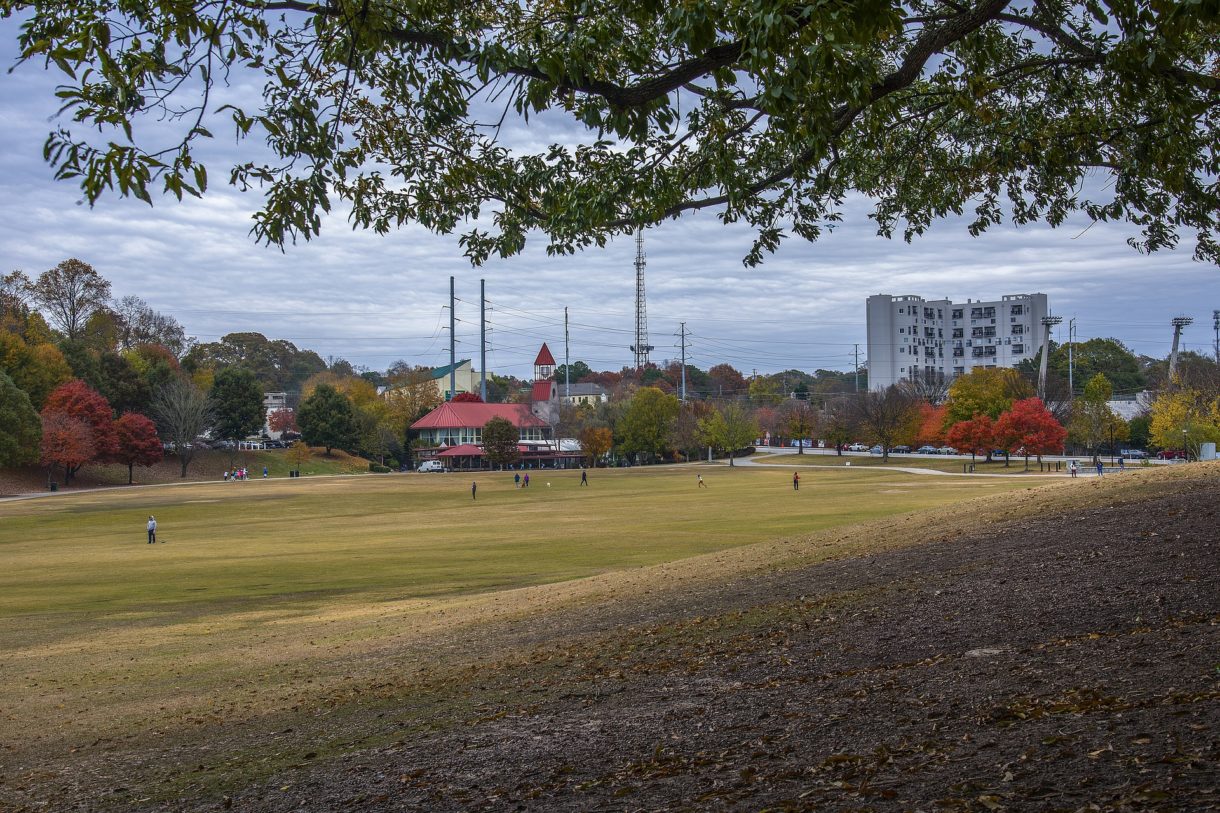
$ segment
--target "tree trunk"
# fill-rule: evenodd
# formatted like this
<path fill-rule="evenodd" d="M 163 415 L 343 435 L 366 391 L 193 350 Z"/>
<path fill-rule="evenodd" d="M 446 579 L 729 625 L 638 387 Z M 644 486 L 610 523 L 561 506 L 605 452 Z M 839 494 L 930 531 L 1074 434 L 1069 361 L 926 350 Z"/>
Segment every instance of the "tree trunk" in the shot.
<path fill-rule="evenodd" d="M 133 485 L 133 468 L 134 464 L 133 462 L 129 462 L 129 485 Z"/>
<path fill-rule="evenodd" d="M 798 439 L 798 455 L 804 454 L 804 448 L 803 439 Z"/>

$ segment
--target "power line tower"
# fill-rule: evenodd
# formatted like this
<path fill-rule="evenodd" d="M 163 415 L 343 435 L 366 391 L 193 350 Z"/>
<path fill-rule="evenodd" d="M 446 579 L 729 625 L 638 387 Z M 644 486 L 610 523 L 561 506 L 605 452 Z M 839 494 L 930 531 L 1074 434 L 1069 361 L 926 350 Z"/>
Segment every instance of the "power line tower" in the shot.
<path fill-rule="evenodd" d="M 1220 310 L 1213 310 L 1213 326 L 1215 334 L 1214 345 L 1214 350 L 1216 362 L 1220 366 Z"/>
<path fill-rule="evenodd" d="M 1194 318 L 1183 316 L 1172 318 L 1171 323 L 1174 329 L 1174 333 L 1169 363 L 1168 379 L 1171 384 L 1175 378 L 1180 338 L 1183 328 L 1192 324 Z"/>
<path fill-rule="evenodd" d="M 636 279 L 635 338 L 635 342 L 630 348 L 635 356 L 635 366 L 637 370 L 642 370 L 649 362 L 649 353 L 654 347 L 648 343 L 644 272 L 646 263 L 643 247 L 642 229 L 637 232 L 636 242 L 637 253 L 635 261 Z"/>

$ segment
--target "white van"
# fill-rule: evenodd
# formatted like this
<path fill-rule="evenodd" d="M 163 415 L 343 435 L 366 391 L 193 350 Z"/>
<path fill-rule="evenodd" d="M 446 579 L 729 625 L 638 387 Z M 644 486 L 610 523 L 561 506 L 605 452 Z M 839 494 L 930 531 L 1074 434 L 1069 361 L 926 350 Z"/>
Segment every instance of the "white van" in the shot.
<path fill-rule="evenodd" d="M 428 460 L 421 463 L 417 469 L 417 472 L 444 472 L 445 469 L 441 461 L 437 460 Z"/>

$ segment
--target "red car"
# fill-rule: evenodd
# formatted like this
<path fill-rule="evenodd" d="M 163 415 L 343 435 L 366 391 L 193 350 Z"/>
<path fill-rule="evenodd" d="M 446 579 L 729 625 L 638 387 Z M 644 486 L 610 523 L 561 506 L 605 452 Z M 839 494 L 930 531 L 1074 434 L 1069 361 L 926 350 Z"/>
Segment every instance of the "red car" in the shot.
<path fill-rule="evenodd" d="M 1186 453 L 1182 450 L 1162 450 L 1156 454 L 1158 459 L 1165 460 L 1186 459 Z"/>

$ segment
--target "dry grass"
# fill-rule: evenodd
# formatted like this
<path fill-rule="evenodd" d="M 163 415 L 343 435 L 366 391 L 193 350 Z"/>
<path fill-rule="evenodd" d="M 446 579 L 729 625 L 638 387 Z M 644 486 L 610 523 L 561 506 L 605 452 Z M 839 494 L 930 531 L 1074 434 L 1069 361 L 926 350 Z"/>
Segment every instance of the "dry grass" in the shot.
<path fill-rule="evenodd" d="M 557 487 L 547 490 L 540 476 L 529 493 L 514 490 L 507 477 L 488 475 L 473 506 L 464 476 L 400 477 L 237 484 L 89 495 L 0 505 L 0 552 L 9 575 L 0 578 L 0 614 L 8 618 L 1 635 L 0 702 L 11 765 L 30 759 L 63 767 L 101 735 L 128 748 L 195 747 L 203 740 L 260 753 L 272 746 L 262 721 L 303 726 L 323 712 L 331 725 L 379 697 L 410 698 L 446 685 L 476 662 L 482 671 L 516 658 L 524 627 L 559 625 L 567 612 L 666 595 L 673 597 L 759 569 L 782 569 L 968 533 L 1018 517 L 1159 494 L 1199 467 L 1176 467 L 1096 481 L 1061 481 L 1036 487 L 1024 481 L 923 478 L 892 472 L 810 471 L 796 495 L 780 473 L 760 469 L 702 470 L 711 488 L 695 490 L 693 469 L 595 473 L 590 489 L 578 489 L 573 473 L 551 475 Z M 151 549 L 138 537 L 150 503 L 172 542 Z M 341 589 L 307 589 L 310 580 L 343 584 Z"/>

